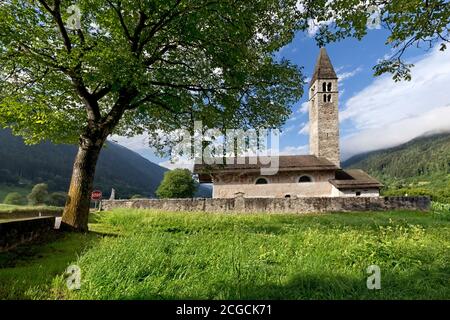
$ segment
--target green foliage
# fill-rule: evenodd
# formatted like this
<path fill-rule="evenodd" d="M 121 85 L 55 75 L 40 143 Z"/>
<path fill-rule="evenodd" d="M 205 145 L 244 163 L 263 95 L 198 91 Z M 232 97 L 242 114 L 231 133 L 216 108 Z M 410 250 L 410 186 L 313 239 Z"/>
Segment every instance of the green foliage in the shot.
<path fill-rule="evenodd" d="M 60 207 L 64 207 L 67 199 L 67 193 L 63 192 L 54 192 L 49 195 L 46 201 L 46 204 L 53 206 Z"/>
<path fill-rule="evenodd" d="M 46 139 L 58 142 L 77 143 L 80 135 L 91 137 L 99 132 L 108 135 L 113 132 L 130 135 L 141 133 L 145 130 L 154 132 L 159 129 L 166 132 L 181 128 L 191 129 L 194 120 L 202 120 L 206 128 L 220 127 L 225 122 L 235 128 L 262 127 L 280 127 L 289 116 L 291 107 L 302 94 L 302 76 L 299 68 L 286 61 L 277 61 L 273 53 L 293 40 L 299 11 L 294 0 L 281 2 L 272 0 L 254 2 L 227 0 L 212 2 L 208 0 L 122 1 L 80 0 L 75 3 L 81 10 L 80 28 L 75 31 L 67 29 L 66 22 L 70 15 L 66 9 L 74 3 L 66 2 L 8 0 L 0 5 L 0 64 L 2 68 L 0 76 L 0 125 L 11 129 L 31 143 Z"/>
<path fill-rule="evenodd" d="M 41 205 L 45 204 L 48 198 L 48 188 L 47 184 L 43 183 L 41 183 L 35 185 L 30 193 L 27 197 L 30 205 Z"/>
<path fill-rule="evenodd" d="M 193 179 L 192 174 L 188 169 L 177 169 L 166 172 L 162 181 L 156 192 L 157 196 L 160 198 L 192 198 L 197 190 L 198 186 L 197 182 Z"/>
<path fill-rule="evenodd" d="M 27 198 L 21 194 L 17 192 L 11 192 L 13 193 L 9 193 L 5 198 L 3 202 L 4 204 L 15 205 L 26 205 L 27 203 Z"/>
<path fill-rule="evenodd" d="M 433 214 L 436 218 L 448 221 L 450 221 L 450 203 L 446 203 L 432 202 L 432 210 Z"/>
<path fill-rule="evenodd" d="M 146 198 L 144 197 L 143 196 L 139 194 L 136 194 L 130 197 L 132 198 L 129 199 L 137 199 Z"/>
<path fill-rule="evenodd" d="M 305 11 L 300 22 L 306 28 L 310 22 L 309 18 L 314 17 L 316 24 L 320 26 L 319 31 L 315 36 L 320 45 L 350 37 L 361 39 L 368 33 L 367 22 L 374 23 L 379 17 L 380 26 L 390 31 L 385 44 L 392 46 L 392 56 L 378 62 L 374 69 L 375 76 L 388 72 L 393 74 L 394 81 L 411 79 L 410 69 L 414 65 L 406 63 L 403 59 L 404 54 L 409 48 L 422 46 L 426 49 L 439 43 L 441 52 L 445 50 L 450 39 L 448 24 L 450 20 L 450 7 L 447 0 L 430 0 L 426 1 L 416 0 L 374 1 L 352 0 L 317 0 L 305 2 Z"/>

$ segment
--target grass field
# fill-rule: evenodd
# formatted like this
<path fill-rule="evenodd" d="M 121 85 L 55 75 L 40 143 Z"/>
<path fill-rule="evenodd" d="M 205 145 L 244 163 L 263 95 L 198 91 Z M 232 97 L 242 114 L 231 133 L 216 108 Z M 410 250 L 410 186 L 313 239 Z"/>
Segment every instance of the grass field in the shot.
<path fill-rule="evenodd" d="M 22 247 L 17 251 L 0 255 L 0 298 L 39 299 L 450 299 L 450 212 L 443 209 L 430 213 L 404 212 L 323 214 L 319 215 L 244 215 L 188 213 L 166 213 L 153 211 L 119 210 L 92 215 L 89 234 L 65 234 L 36 245 Z M 66 289 L 63 273 L 69 264 L 78 264 L 82 273 L 81 291 L 70 291 Z M 374 264 L 381 268 L 381 290 L 371 291 L 366 288 L 366 268 Z"/>

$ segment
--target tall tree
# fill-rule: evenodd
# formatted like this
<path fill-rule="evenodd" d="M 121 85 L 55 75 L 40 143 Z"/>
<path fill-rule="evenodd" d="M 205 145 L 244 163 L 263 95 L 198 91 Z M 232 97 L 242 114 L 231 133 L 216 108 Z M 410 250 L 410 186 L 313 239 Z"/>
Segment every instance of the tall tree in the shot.
<path fill-rule="evenodd" d="M 367 33 L 366 24 L 370 16 L 370 6 L 375 5 L 381 10 L 382 23 L 393 32 L 387 43 L 400 48 L 400 57 L 378 65 L 375 73 L 393 72 L 397 79 L 408 78 L 409 66 L 401 62 L 401 53 L 411 45 L 426 41 L 431 44 L 441 41 L 443 50 L 448 39 L 449 6 L 446 0 L 403 0 L 389 1 L 367 0 L 283 0 L 79 0 L 74 2 L 59 0 L 3 0 L 0 5 L 0 126 L 9 127 L 31 144 L 47 138 L 55 142 L 77 143 L 80 147 L 75 162 L 67 201 L 63 216 L 63 224 L 77 230 L 87 230 L 89 200 L 97 159 L 107 137 L 113 133 L 128 135 L 161 131 L 168 132 L 182 128 L 191 129 L 195 120 L 201 120 L 205 128 L 243 128 L 280 127 L 290 114 L 290 106 L 302 95 L 301 70 L 287 61 L 275 59 L 273 53 L 291 41 L 296 30 L 306 30 L 314 21 L 320 25 L 316 38 L 320 45 L 350 36 L 361 38 Z"/>
<path fill-rule="evenodd" d="M 300 69 L 286 61 L 277 61 L 271 53 L 291 41 L 296 22 L 295 0 L 284 3 L 273 0 L 258 1 L 212 0 L 78 0 L 74 8 L 71 2 L 59 0 L 5 0 L 0 5 L 0 125 L 8 127 L 32 144 L 46 138 L 55 142 L 78 143 L 79 149 L 74 164 L 72 177 L 62 221 L 65 226 L 82 231 L 87 230 L 90 197 L 97 160 L 102 147 L 110 134 L 135 135 L 147 130 L 168 132 L 181 128 L 191 128 L 194 120 L 201 120 L 206 128 L 220 127 L 225 121 L 230 128 L 278 127 L 286 120 L 290 112 L 290 107 L 302 94 Z"/>

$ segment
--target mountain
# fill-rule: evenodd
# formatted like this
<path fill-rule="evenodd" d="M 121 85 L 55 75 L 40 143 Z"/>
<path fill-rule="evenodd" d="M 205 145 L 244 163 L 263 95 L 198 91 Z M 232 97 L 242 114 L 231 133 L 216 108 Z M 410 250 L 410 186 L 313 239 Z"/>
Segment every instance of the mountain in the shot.
<path fill-rule="evenodd" d="M 428 134 L 414 139 L 406 143 L 393 148 L 357 155 L 342 163 L 343 168 L 357 168 L 362 169 L 381 180 L 387 187 L 387 189 L 400 189 L 406 193 L 414 194 L 413 189 L 419 193 L 421 192 L 450 199 L 450 133 L 441 133 L 437 134 Z"/>
<path fill-rule="evenodd" d="M 66 191 L 69 186 L 73 163 L 78 147 L 71 145 L 56 145 L 49 142 L 45 142 L 31 146 L 25 145 L 20 137 L 15 136 L 8 130 L 0 130 L 0 184 L 4 184 L 28 187 L 37 183 L 44 182 L 48 184 L 50 191 Z M 104 195 L 108 198 L 112 187 L 116 190 L 116 197 L 127 198 L 137 194 L 152 198 L 167 169 L 151 162 L 134 152 L 113 142 L 108 142 L 100 155 L 95 178 L 95 188 L 103 191 Z M 209 196 L 210 190 L 206 188 L 200 188 L 198 195 Z"/>

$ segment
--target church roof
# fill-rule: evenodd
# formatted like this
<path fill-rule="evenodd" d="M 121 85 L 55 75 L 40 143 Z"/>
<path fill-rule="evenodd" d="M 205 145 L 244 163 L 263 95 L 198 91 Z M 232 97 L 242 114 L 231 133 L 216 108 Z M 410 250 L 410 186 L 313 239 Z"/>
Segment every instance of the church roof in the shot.
<path fill-rule="evenodd" d="M 317 79 L 338 79 L 338 78 L 335 71 L 330 59 L 325 48 L 321 48 L 320 51 L 316 64 L 313 76 L 310 83 L 310 87 Z"/>
<path fill-rule="evenodd" d="M 336 188 L 341 189 L 366 188 L 379 188 L 383 186 L 380 182 L 362 170 L 358 169 L 349 169 L 347 170 L 338 170 L 336 173 L 336 179 L 330 180 L 330 183 L 334 185 Z"/>
<path fill-rule="evenodd" d="M 261 164 L 259 158 L 249 157 L 239 158 L 241 160 L 235 162 L 236 158 L 231 158 L 234 162 L 231 164 L 215 164 L 211 165 L 203 164 L 194 164 L 194 173 L 198 174 L 201 183 L 206 183 L 211 182 L 210 173 L 241 173 L 260 172 L 261 168 L 270 168 L 270 164 Z M 279 156 L 279 171 L 309 171 L 332 170 L 336 170 L 339 168 L 330 161 L 324 158 L 320 158 L 313 155 L 297 155 L 295 156 Z M 242 164 L 239 162 L 245 162 Z"/>

